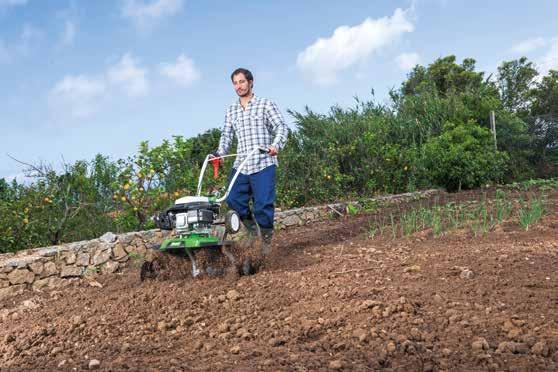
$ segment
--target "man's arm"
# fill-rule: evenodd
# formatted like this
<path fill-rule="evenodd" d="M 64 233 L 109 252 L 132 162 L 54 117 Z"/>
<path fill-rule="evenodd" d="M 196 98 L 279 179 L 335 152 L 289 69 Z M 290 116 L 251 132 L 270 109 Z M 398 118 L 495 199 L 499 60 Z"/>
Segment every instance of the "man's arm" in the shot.
<path fill-rule="evenodd" d="M 228 152 L 234 136 L 234 129 L 233 129 L 231 117 L 228 111 L 226 112 L 224 124 L 222 131 L 218 148 L 217 153 L 220 156 L 226 155 Z"/>
<path fill-rule="evenodd" d="M 270 152 L 270 155 L 276 155 L 284 146 L 287 140 L 288 136 L 288 128 L 280 111 L 275 103 L 269 100 L 264 112 L 267 120 L 271 123 L 272 128 L 275 133 L 274 139 L 271 145 L 275 150 Z"/>

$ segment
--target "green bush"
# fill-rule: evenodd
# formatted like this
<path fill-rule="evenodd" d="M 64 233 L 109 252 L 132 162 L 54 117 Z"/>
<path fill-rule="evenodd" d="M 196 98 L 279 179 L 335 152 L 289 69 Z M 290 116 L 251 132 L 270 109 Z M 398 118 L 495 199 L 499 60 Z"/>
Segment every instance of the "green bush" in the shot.
<path fill-rule="evenodd" d="M 438 137 L 432 138 L 425 146 L 425 162 L 433 183 L 444 187 L 450 191 L 459 191 L 463 189 L 475 188 L 487 183 L 501 180 L 505 171 L 505 164 L 508 158 L 505 153 L 494 150 L 494 143 L 490 132 L 471 121 L 465 124 L 457 124 L 447 123 L 444 127 L 443 133 Z"/>

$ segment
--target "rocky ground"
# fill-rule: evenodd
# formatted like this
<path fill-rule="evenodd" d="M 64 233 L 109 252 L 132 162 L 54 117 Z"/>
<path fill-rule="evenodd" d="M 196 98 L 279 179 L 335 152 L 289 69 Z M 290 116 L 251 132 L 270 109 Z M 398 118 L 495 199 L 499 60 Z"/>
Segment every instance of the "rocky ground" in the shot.
<path fill-rule="evenodd" d="M 550 210 L 541 223 L 525 232 L 514 222 L 508 222 L 483 237 L 473 237 L 468 230 L 457 231 L 435 238 L 429 230 L 395 240 L 388 237 L 368 238 L 369 216 L 355 216 L 279 233 L 275 238 L 274 255 L 263 270 L 252 276 L 230 279 L 174 279 L 139 282 L 138 264 L 117 275 L 100 275 L 58 290 L 23 294 L 0 304 L 0 371 L 61 370 L 122 370 L 145 371 L 240 370 L 257 371 L 294 370 L 477 371 L 558 371 L 558 193 L 554 192 L 549 199 Z"/>

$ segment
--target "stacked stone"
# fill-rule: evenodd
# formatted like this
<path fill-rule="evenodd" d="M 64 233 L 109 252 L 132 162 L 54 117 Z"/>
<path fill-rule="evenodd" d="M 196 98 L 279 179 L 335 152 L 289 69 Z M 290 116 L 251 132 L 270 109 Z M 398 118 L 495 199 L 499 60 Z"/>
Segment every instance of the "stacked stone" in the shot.
<path fill-rule="evenodd" d="M 315 222 L 324 221 L 336 216 L 345 214 L 346 209 L 349 204 L 358 208 L 362 207 L 360 202 L 346 202 L 313 207 L 292 209 L 292 210 L 277 212 L 275 215 L 275 227 L 278 229 L 286 229 L 291 227 L 307 225 Z M 393 195 L 389 195 L 368 199 L 367 202 L 375 202 L 385 206 L 404 202 L 420 198 L 429 198 L 444 191 L 436 189 L 431 190 Z"/>
<path fill-rule="evenodd" d="M 148 258 L 151 251 L 149 247 L 155 244 L 159 244 L 168 233 L 157 230 L 151 230 L 142 232 L 135 232 L 118 235 L 108 232 L 98 239 L 71 243 L 62 245 L 23 251 L 16 255 L 12 254 L 0 255 L 0 300 L 20 293 L 24 290 L 29 288 L 38 291 L 46 287 L 59 287 L 88 274 L 97 273 L 109 274 L 113 273 L 126 264 L 130 257 Z"/>

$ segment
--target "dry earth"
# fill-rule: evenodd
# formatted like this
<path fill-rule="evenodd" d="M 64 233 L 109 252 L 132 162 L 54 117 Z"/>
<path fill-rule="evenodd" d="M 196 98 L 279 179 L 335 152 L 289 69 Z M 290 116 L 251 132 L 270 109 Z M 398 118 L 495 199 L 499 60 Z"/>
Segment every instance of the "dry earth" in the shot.
<path fill-rule="evenodd" d="M 61 370 L 163 371 L 232 370 L 248 371 L 367 370 L 398 371 L 558 371 L 558 192 L 553 192 L 549 199 L 550 213 L 534 228 L 524 232 L 514 221 L 507 223 L 483 237 L 472 237 L 469 231 L 456 231 L 437 238 L 427 231 L 402 239 L 368 238 L 368 215 L 346 218 L 279 233 L 275 237 L 274 256 L 258 274 L 234 279 L 190 279 L 178 278 L 140 282 L 136 266 L 119 275 L 102 276 L 50 292 L 25 294 L 0 304 L 0 371 Z"/>

